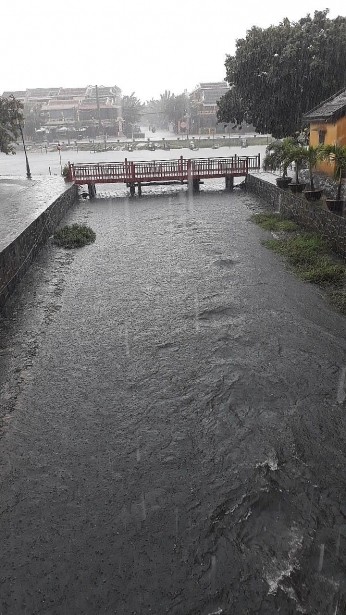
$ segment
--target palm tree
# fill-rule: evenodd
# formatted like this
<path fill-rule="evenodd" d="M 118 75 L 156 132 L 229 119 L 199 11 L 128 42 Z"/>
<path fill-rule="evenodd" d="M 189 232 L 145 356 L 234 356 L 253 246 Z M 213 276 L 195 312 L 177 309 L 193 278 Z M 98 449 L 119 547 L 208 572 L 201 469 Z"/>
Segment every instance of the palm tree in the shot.
<path fill-rule="evenodd" d="M 323 155 L 323 146 L 317 146 L 315 147 L 311 145 L 305 149 L 305 159 L 308 163 L 310 183 L 310 191 L 314 191 L 315 189 L 314 185 L 313 170 L 317 165 L 318 162 L 322 159 Z"/>
<path fill-rule="evenodd" d="M 303 163 L 306 159 L 306 148 L 301 145 L 293 143 L 290 147 L 288 153 L 288 158 L 289 162 L 295 164 L 295 184 L 298 185 L 299 183 L 299 171 L 301 168 Z"/>
<path fill-rule="evenodd" d="M 330 164 L 334 164 L 334 176 L 338 183 L 337 188 L 337 199 L 335 200 L 341 201 L 342 181 L 343 175 L 346 170 L 346 146 L 334 144 L 335 145 L 324 145 L 322 152 L 322 158 L 328 160 Z"/>
<path fill-rule="evenodd" d="M 283 179 L 287 177 L 287 173 L 288 167 L 291 163 L 289 154 L 291 148 L 295 142 L 293 138 L 289 137 L 282 140 L 277 140 L 268 145 L 266 149 L 266 155 L 263 162 L 263 167 L 265 171 L 281 171 Z"/>

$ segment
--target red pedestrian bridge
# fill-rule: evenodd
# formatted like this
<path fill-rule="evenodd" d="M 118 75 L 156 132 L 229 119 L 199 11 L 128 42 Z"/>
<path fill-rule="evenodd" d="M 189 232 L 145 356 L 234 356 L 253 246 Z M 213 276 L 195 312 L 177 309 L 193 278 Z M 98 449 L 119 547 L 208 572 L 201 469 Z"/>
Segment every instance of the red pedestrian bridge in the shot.
<path fill-rule="evenodd" d="M 96 184 L 117 183 L 125 183 L 130 189 L 131 197 L 135 194 L 136 185 L 141 196 L 142 186 L 154 184 L 162 185 L 166 184 L 187 183 L 193 191 L 198 191 L 202 179 L 225 178 L 227 189 L 233 188 L 233 178 L 245 176 L 250 172 L 260 169 L 260 154 L 253 156 L 234 156 L 223 158 L 201 158 L 185 159 L 181 156 L 178 160 L 130 161 L 126 159 L 122 162 L 86 163 L 77 164 L 69 163 L 69 179 L 76 184 L 88 186 L 89 196 L 93 197 L 96 193 Z"/>

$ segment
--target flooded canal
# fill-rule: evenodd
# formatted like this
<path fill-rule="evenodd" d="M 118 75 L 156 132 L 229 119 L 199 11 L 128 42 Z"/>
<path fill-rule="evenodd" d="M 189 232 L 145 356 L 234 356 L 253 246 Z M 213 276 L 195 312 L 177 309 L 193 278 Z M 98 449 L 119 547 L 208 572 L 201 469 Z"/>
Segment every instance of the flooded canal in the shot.
<path fill-rule="evenodd" d="M 141 199 L 107 198 L 79 202 L 66 221 L 87 222 L 97 233 L 96 243 L 73 253 L 47 245 L 10 304 L 14 311 L 1 321 L 1 373 L 4 410 L 1 444 L 1 613 L 154 615 L 337 614 L 345 613 L 346 482 L 345 473 L 345 319 L 332 311 L 319 290 L 296 279 L 276 256 L 260 244 L 266 235 L 248 219 L 259 204 L 249 194 L 236 188 L 231 194 L 213 189 L 192 198 L 184 191 L 145 196 Z"/>

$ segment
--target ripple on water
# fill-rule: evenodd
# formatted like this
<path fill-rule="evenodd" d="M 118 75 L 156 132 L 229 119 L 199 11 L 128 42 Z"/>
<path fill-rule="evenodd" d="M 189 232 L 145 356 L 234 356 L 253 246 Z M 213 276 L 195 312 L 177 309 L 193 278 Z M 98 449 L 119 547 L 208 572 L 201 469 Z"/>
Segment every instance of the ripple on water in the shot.
<path fill-rule="evenodd" d="M 225 307 L 223 306 L 210 309 L 206 309 L 201 312 L 199 312 L 198 316 L 199 320 L 217 320 L 217 321 L 229 318 L 232 318 L 239 315 L 239 311 L 237 307 L 233 307 L 229 306 Z"/>
<path fill-rule="evenodd" d="M 243 566 L 252 570 L 256 569 L 268 586 L 267 595 L 274 595 L 280 590 L 284 591 L 299 612 L 304 612 L 294 589 L 289 581 L 291 574 L 299 568 L 299 557 L 303 547 L 303 530 L 295 520 L 288 492 L 279 486 L 280 477 L 274 480 L 272 473 L 278 471 L 278 460 L 274 450 L 263 463 L 257 464 L 251 480 L 231 491 L 228 498 L 221 502 L 210 515 L 208 533 L 209 537 L 213 536 L 214 549 L 216 560 L 223 559 L 225 544 L 239 545 L 242 554 Z"/>
<path fill-rule="evenodd" d="M 223 259 L 219 259 L 213 262 L 213 265 L 218 267 L 221 268 L 230 268 L 234 267 L 237 263 L 238 262 L 230 258 L 221 258 Z"/>

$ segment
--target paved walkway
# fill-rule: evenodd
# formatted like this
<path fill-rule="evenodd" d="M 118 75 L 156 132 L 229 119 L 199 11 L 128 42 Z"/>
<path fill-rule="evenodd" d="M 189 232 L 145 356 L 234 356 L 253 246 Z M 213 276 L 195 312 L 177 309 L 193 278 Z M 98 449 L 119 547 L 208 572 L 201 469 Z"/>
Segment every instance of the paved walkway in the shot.
<path fill-rule="evenodd" d="M 43 177 L 35 177 L 31 180 L 13 176 L 0 176 L 0 252 L 12 241 L 57 198 L 66 189 L 66 185 L 62 177 L 49 176 Z"/>

